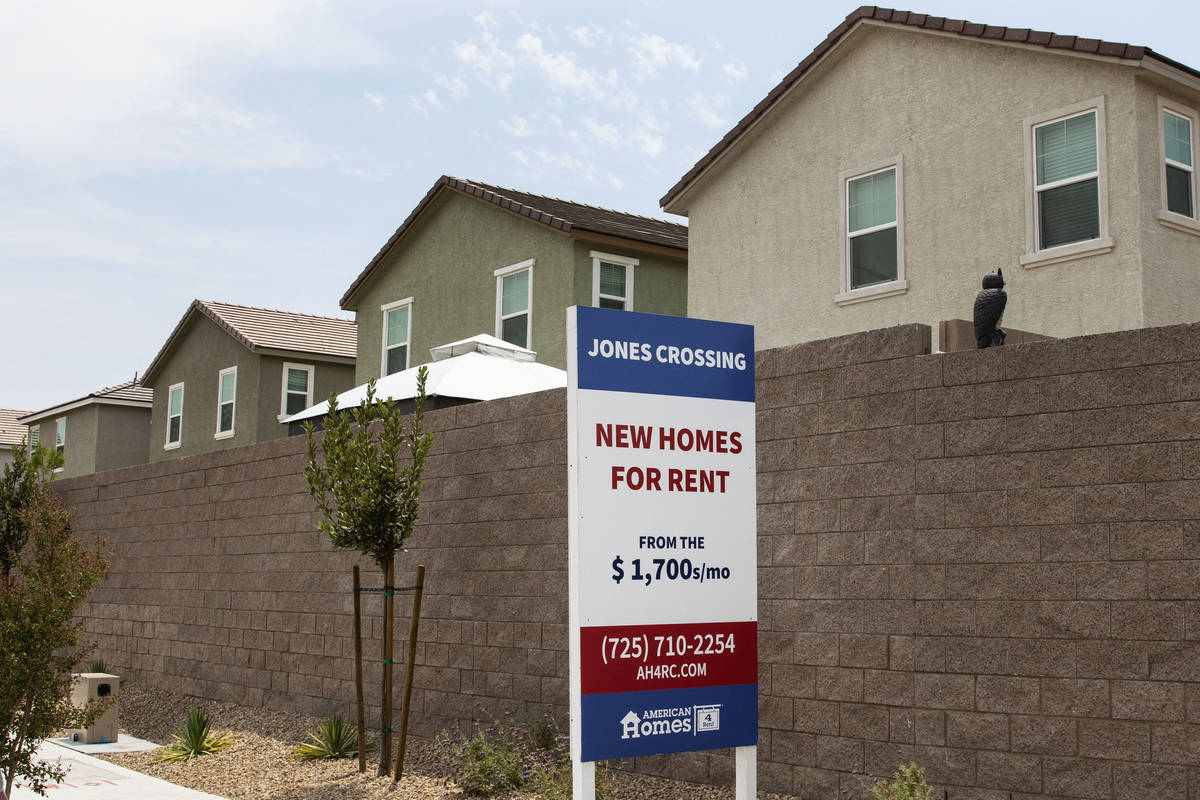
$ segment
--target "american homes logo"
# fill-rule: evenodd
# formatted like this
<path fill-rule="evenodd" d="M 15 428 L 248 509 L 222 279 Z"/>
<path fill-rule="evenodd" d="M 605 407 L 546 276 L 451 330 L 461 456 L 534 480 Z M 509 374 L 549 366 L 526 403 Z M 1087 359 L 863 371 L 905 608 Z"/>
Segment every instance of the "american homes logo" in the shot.
<path fill-rule="evenodd" d="M 693 735 L 703 732 L 720 730 L 720 704 L 716 705 L 698 705 L 690 707 L 644 710 L 641 716 L 631 710 L 619 721 L 622 728 L 622 739 L 633 739 L 668 734 L 693 733 Z"/>

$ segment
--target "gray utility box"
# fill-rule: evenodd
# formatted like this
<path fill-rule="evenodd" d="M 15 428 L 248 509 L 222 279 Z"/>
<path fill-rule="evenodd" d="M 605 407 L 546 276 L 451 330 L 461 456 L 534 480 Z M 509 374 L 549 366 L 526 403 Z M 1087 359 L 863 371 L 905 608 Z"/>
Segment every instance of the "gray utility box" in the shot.
<path fill-rule="evenodd" d="M 86 707 L 90 702 L 112 701 L 106 710 L 89 727 L 70 731 L 69 738 L 74 742 L 85 744 L 114 743 L 118 740 L 118 709 L 116 699 L 120 685 L 120 677 L 105 673 L 81 673 L 73 675 L 71 702 L 74 707 L 81 708 Z"/>

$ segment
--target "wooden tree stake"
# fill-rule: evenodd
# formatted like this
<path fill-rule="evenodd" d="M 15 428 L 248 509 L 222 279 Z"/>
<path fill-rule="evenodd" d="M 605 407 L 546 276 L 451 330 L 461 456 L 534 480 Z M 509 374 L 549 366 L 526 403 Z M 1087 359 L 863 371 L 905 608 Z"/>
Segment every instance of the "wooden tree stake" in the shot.
<path fill-rule="evenodd" d="M 398 734 L 398 742 L 394 772 L 394 781 L 399 781 L 403 772 L 407 732 L 416 653 L 417 639 L 425 571 L 424 564 L 417 566 L 412 615 L 410 625 L 405 683 L 403 693 L 400 728 Z"/>
<path fill-rule="evenodd" d="M 364 696 L 362 660 L 361 613 L 360 588 L 360 571 L 358 566 L 353 566 L 354 645 L 355 649 L 355 676 L 357 711 L 357 736 L 359 772 L 366 772 L 364 702 Z"/>

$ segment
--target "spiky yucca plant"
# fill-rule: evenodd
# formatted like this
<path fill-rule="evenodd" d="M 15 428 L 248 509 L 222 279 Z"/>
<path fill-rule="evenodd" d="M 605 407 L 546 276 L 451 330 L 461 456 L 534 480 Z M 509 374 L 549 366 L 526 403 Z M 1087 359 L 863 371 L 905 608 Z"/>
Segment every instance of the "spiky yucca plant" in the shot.
<path fill-rule="evenodd" d="M 173 735 L 174 742 L 166 748 L 159 760 L 168 761 L 186 761 L 194 757 L 205 755 L 227 748 L 233 743 L 229 733 L 216 733 L 211 731 L 207 713 L 199 707 L 194 707 L 189 710 L 184 724 L 177 733 Z"/>
<path fill-rule="evenodd" d="M 319 723 L 316 732 L 311 731 L 307 733 L 313 741 L 300 744 L 292 752 L 293 757 L 301 759 L 347 758 L 357 754 L 357 731 L 355 727 L 344 722 L 340 714 L 336 714 Z M 369 742 L 365 745 L 367 751 L 374 749 L 374 744 Z"/>

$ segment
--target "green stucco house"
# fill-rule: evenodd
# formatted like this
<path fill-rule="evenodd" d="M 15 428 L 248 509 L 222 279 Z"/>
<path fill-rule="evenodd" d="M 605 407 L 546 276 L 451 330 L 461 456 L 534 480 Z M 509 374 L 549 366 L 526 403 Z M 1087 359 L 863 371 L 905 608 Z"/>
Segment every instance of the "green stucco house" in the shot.
<path fill-rule="evenodd" d="M 442 176 L 346 291 L 340 307 L 355 312 L 358 328 L 356 384 L 430 361 L 429 349 L 485 332 L 536 352 L 538 362 L 561 368 L 566 367 L 565 309 L 572 305 L 592 305 L 672 315 L 687 314 L 687 226 L 454 178 Z"/>
<path fill-rule="evenodd" d="M 153 390 L 135 381 L 130 381 L 93 392 L 83 397 L 22 416 L 17 421 L 28 429 L 28 446 L 40 443 L 61 453 L 64 458 L 64 466 L 57 474 L 61 477 L 73 477 L 147 462 Z"/>
<path fill-rule="evenodd" d="M 150 462 L 240 446 L 287 436 L 287 428 L 280 420 L 334 393 L 354 386 L 355 328 L 354 320 L 273 310 L 195 299 L 144 374 L 141 382 L 155 390 L 149 435 Z"/>

